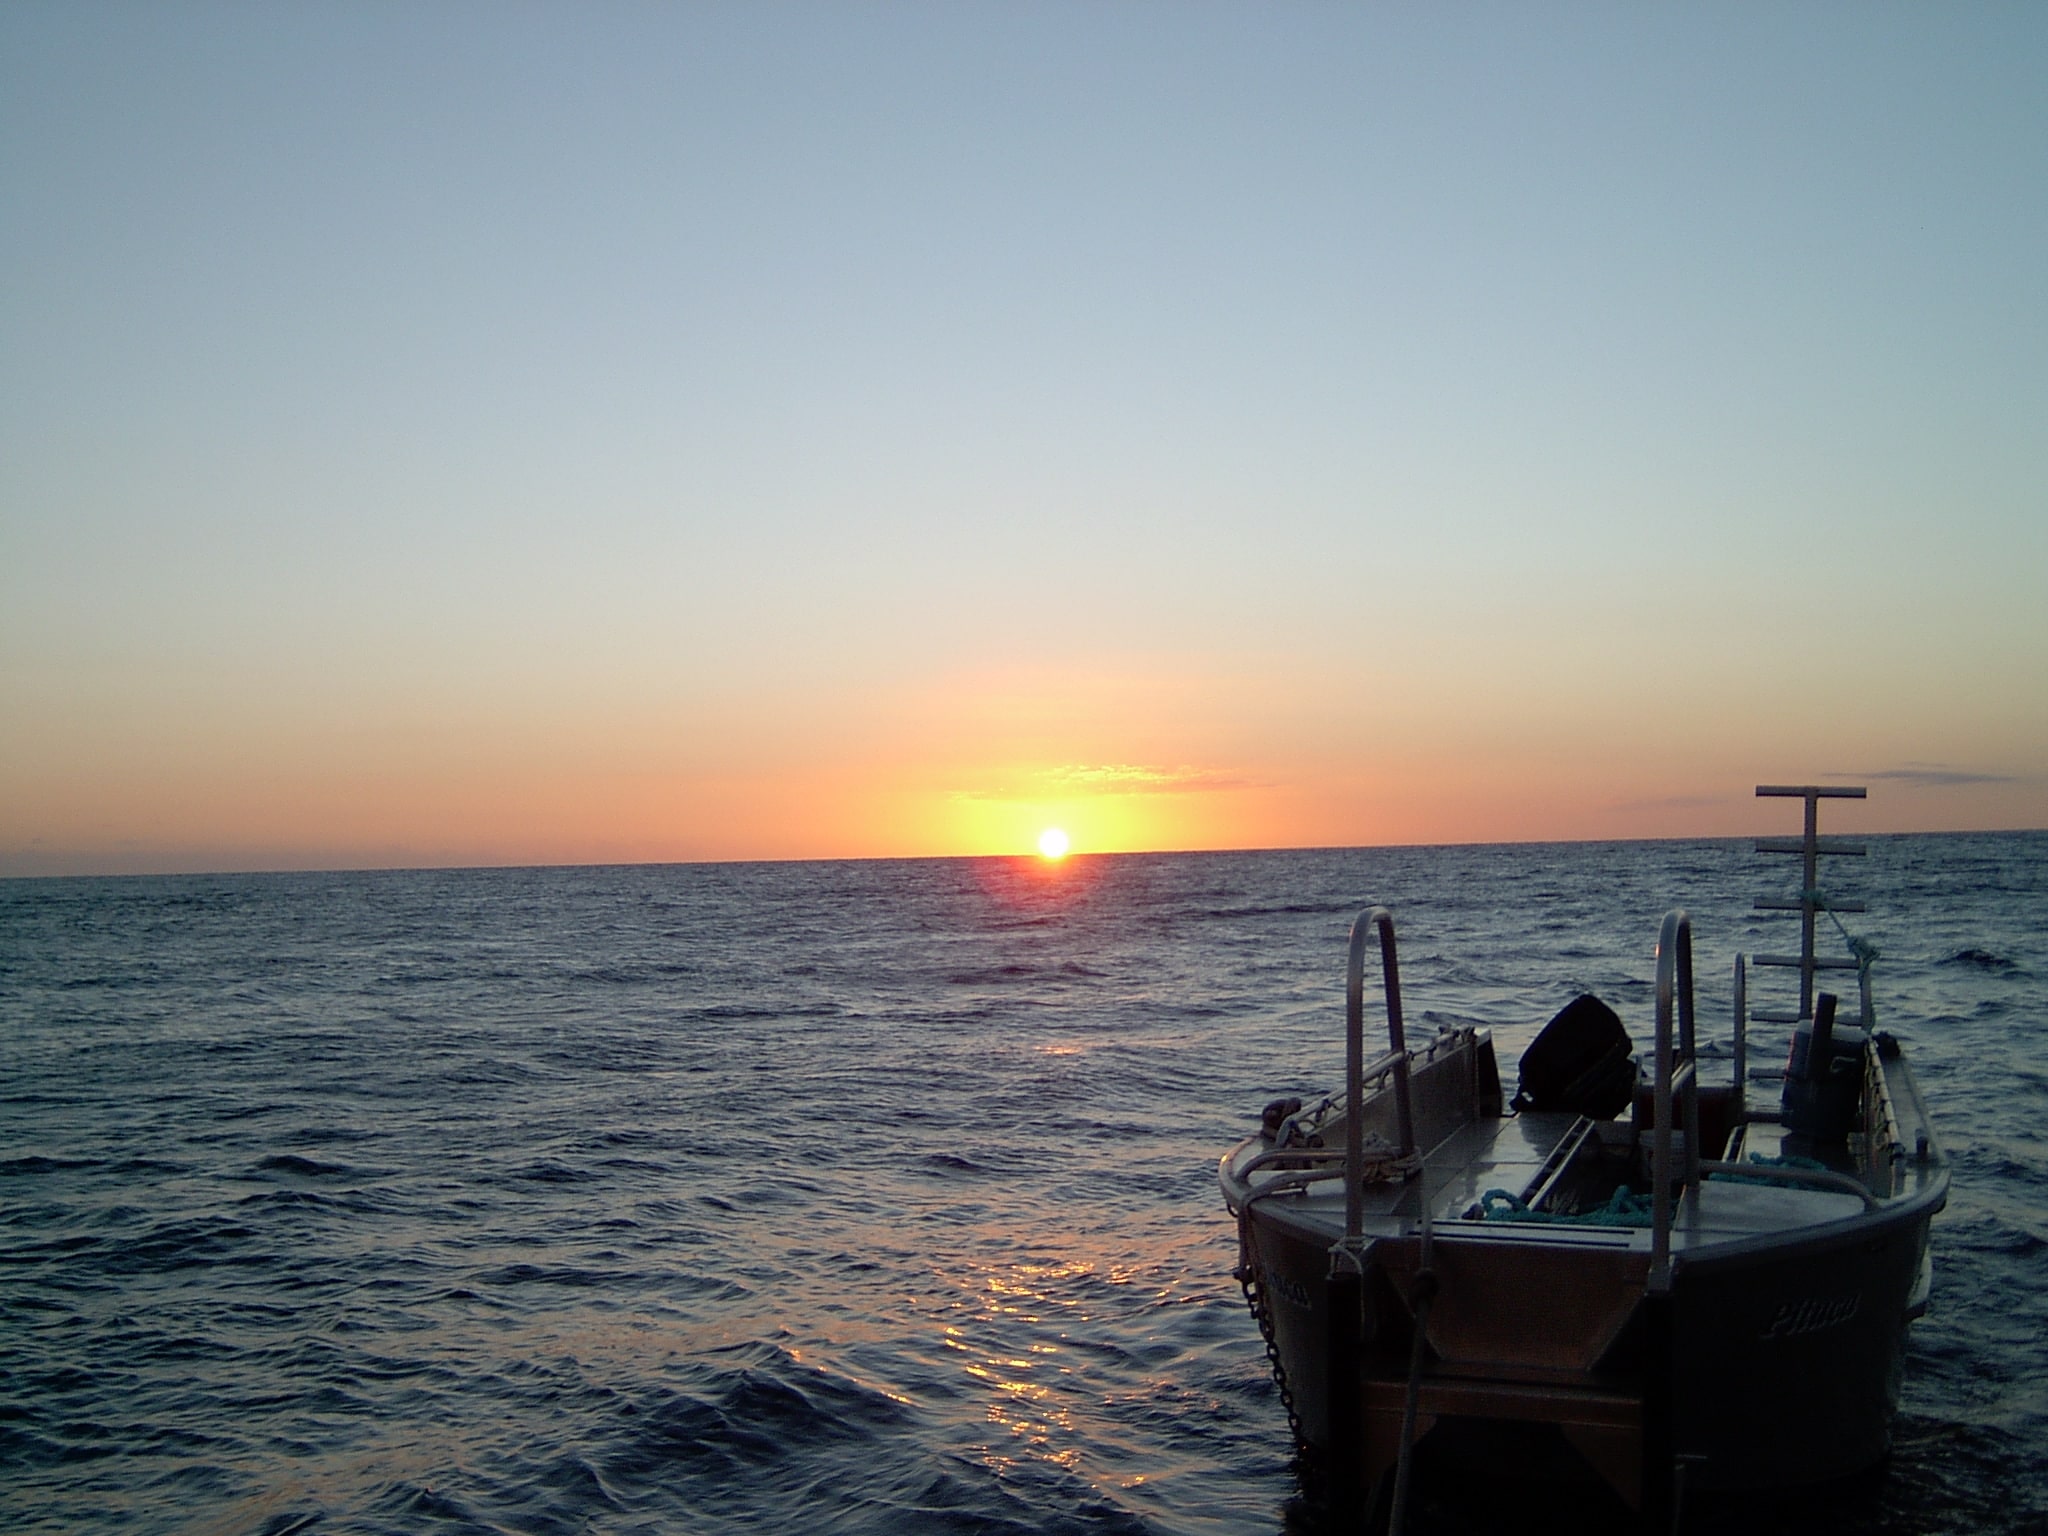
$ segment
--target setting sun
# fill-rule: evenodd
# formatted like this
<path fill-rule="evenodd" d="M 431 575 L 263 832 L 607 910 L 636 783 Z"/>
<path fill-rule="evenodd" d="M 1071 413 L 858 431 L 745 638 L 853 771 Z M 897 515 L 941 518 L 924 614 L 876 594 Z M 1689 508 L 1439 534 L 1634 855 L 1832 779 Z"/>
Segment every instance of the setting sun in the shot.
<path fill-rule="evenodd" d="M 1069 851 L 1070 841 L 1067 833 L 1059 828 L 1046 828 L 1038 838 L 1038 850 L 1045 858 L 1055 860 L 1063 857 Z"/>

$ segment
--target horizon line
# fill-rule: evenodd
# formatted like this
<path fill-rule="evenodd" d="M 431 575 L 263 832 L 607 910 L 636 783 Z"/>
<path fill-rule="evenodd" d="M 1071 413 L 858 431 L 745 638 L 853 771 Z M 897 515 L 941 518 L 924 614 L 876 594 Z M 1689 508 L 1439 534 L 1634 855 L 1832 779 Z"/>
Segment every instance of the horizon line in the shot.
<path fill-rule="evenodd" d="M 85 870 L 62 873 L 17 873 L 0 870 L 0 882 L 23 881 L 203 878 L 240 876 L 433 873 L 514 871 L 680 868 L 767 865 L 994 861 L 1024 862 L 1048 866 L 1095 859 L 1213 856 L 1235 854 L 1317 853 L 1439 848 L 1502 848 L 1652 843 L 1702 843 L 1741 842 L 1778 833 L 1756 832 L 1702 836 L 1586 837 L 1403 841 L 1376 843 L 1287 844 L 1237 847 L 1072 850 L 1053 861 L 1032 849 L 987 853 L 834 855 L 568 861 L 210 867 L 152 870 Z M 1970 836 L 2027 836 L 2048 832 L 2048 826 L 1860 832 L 1849 834 L 1859 839 Z"/>

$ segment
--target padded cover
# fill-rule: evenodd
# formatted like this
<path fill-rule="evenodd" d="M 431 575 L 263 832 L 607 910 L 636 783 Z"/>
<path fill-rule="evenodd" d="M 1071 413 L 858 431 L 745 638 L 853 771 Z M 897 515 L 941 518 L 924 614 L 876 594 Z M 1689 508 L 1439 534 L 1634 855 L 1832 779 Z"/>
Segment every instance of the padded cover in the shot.
<path fill-rule="evenodd" d="M 1566 1111 L 1602 1119 L 1614 1117 L 1630 1104 L 1637 1076 L 1632 1041 L 1612 1008 L 1591 994 L 1574 998 L 1550 1021 L 1519 1059 L 1519 1090 L 1513 1103 L 1517 1110 Z"/>

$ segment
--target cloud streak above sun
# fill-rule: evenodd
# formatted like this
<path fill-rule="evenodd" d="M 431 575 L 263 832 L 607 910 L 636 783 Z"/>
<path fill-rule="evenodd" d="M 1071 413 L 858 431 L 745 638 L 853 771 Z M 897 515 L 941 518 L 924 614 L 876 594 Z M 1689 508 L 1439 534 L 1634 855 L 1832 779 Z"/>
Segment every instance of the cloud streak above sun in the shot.
<path fill-rule="evenodd" d="M 1873 782 L 1892 782 L 1919 788 L 1941 788 L 2012 783 L 2015 777 L 2011 775 L 1980 772 L 1930 764 L 1907 764 L 1896 768 L 1866 771 L 1859 774 L 1833 774 L 1828 777 L 1857 779 Z"/>
<path fill-rule="evenodd" d="M 1217 770 L 1189 767 L 1115 763 L 1107 764 L 1068 764 L 1031 773 L 1010 784 L 965 788 L 954 791 L 955 799 L 993 801 L 1091 796 L 1131 796 L 1170 795 L 1247 790 L 1269 787 L 1256 779 Z"/>

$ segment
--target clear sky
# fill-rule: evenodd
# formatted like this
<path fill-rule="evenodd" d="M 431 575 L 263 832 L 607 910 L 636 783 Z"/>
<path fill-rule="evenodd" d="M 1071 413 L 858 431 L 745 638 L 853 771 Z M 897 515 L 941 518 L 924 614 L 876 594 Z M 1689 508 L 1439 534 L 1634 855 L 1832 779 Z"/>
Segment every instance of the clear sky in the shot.
<path fill-rule="evenodd" d="M 2038 4 L 634 3 L 10 3 L 0 8 L 0 873 L 1019 852 L 1055 823 L 1083 850 L 1680 835 L 1792 829 L 1752 785 L 1841 775 L 1873 788 L 1842 830 L 2048 826 L 2048 8 Z"/>

